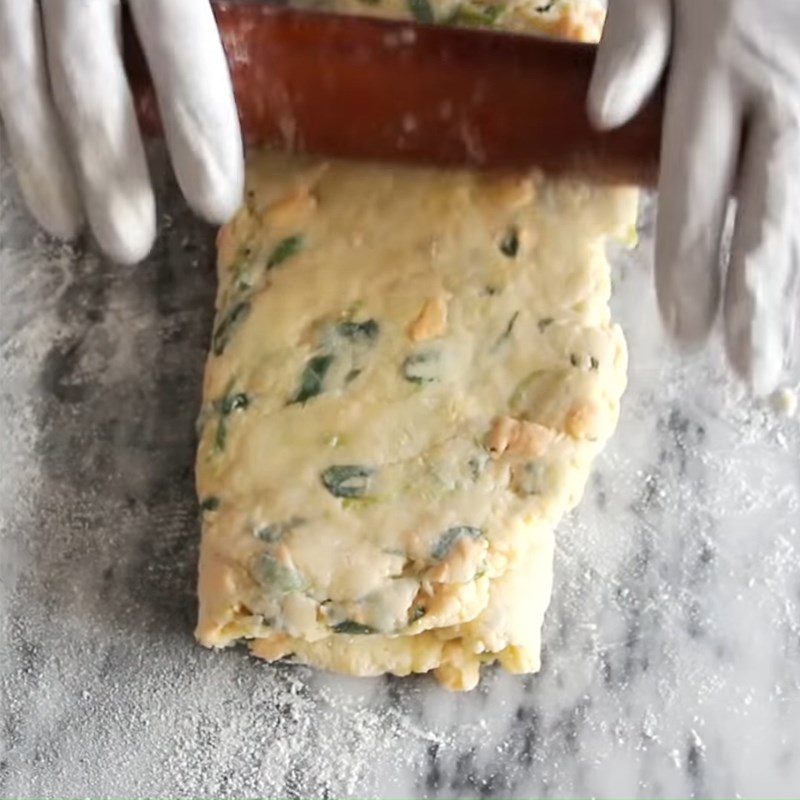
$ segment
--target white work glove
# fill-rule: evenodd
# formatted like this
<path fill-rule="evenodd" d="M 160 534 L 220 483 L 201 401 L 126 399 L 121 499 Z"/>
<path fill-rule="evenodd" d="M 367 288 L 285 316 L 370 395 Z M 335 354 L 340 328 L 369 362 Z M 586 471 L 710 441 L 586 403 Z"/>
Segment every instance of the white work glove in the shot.
<path fill-rule="evenodd" d="M 727 350 L 733 366 L 760 394 L 773 390 L 787 364 L 800 305 L 798 274 L 800 251 L 800 0 L 611 0 L 588 98 L 589 114 L 599 128 L 617 127 L 635 115 L 668 68 L 656 242 L 656 286 L 662 316 L 669 331 L 680 341 L 690 345 L 705 340 L 716 316 L 721 294 L 720 242 L 730 192 L 737 197 L 735 229 L 724 289 L 723 311 Z"/>
<path fill-rule="evenodd" d="M 142 259 L 150 249 L 156 233 L 155 205 L 145 155 L 121 58 L 119 0 L 0 0 L 0 112 L 21 190 L 34 216 L 46 230 L 59 237 L 71 237 L 82 227 L 84 211 L 101 248 L 118 262 L 129 263 Z M 208 0 L 128 0 L 156 88 L 163 125 L 177 179 L 190 206 L 207 220 L 219 223 L 233 215 L 243 192 L 243 153 L 236 108 L 224 53 Z"/>

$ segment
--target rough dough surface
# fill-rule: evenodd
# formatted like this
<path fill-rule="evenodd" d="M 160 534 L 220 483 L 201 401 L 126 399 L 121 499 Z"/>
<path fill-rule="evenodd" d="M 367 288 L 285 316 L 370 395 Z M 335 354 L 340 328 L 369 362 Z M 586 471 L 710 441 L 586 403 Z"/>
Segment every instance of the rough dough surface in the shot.
<path fill-rule="evenodd" d="M 608 235 L 630 240 L 636 215 L 636 192 L 548 180 L 537 174 L 497 176 L 315 160 L 261 153 L 249 161 L 247 201 L 219 236 L 217 316 L 205 378 L 196 476 L 203 513 L 197 637 L 204 645 L 221 647 L 246 638 L 255 655 L 271 660 L 285 657 L 356 675 L 434 671 L 440 681 L 454 690 L 475 687 L 481 664 L 498 661 L 511 672 L 533 672 L 539 668 L 540 629 L 551 591 L 554 529 L 561 516 L 579 500 L 594 457 L 614 429 L 627 374 L 624 337 L 609 318 L 610 277 L 603 247 Z M 527 2 L 528 28 L 596 34 L 598 17 L 581 6 L 558 2 L 538 19 Z"/>

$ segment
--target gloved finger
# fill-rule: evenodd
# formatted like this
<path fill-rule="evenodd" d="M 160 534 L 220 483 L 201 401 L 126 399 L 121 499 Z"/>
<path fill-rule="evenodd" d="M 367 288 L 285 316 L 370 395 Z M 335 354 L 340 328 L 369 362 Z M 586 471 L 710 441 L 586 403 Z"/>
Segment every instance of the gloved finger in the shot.
<path fill-rule="evenodd" d="M 42 6 L 53 94 L 70 141 L 91 227 L 102 249 L 118 262 L 133 263 L 143 258 L 149 250 L 155 237 L 155 203 L 133 105 L 121 58 L 119 0 L 93 0 L 89 2 L 42 0 Z"/>
<path fill-rule="evenodd" d="M 71 237 L 77 233 L 82 223 L 80 199 L 72 169 L 62 144 L 61 124 L 51 100 L 46 68 L 39 8 L 35 0 L 0 0 L 0 115 L 4 124 L 19 185 L 28 206 L 36 219 L 48 232 L 60 237 Z"/>
<path fill-rule="evenodd" d="M 676 52 L 667 90 L 659 183 L 655 263 L 656 290 L 663 320 L 668 331 L 682 344 L 695 344 L 705 339 L 717 313 L 720 289 L 720 243 L 739 152 L 741 108 L 740 101 L 724 74 L 690 56 Z"/>
<path fill-rule="evenodd" d="M 600 129 L 614 128 L 630 120 L 640 109 L 655 89 L 668 61 L 672 23 L 670 0 L 610 0 L 607 16 L 595 63 L 588 96 L 588 112 L 593 124 Z"/>
<path fill-rule="evenodd" d="M 798 270 L 800 266 L 800 238 L 796 225 L 800 217 L 800 110 L 794 112 L 771 110 L 758 115 L 747 138 L 738 193 L 738 207 L 724 302 L 726 344 L 730 360 L 737 371 L 759 395 L 772 391 L 780 380 L 800 305 L 798 289 Z"/>
<path fill-rule="evenodd" d="M 211 8 L 207 0 L 130 0 L 137 30 L 154 80 L 162 120 L 176 176 L 186 199 L 197 212 L 210 221 L 220 223 L 227 221 L 241 202 L 244 183 L 243 147 L 229 71 Z"/>

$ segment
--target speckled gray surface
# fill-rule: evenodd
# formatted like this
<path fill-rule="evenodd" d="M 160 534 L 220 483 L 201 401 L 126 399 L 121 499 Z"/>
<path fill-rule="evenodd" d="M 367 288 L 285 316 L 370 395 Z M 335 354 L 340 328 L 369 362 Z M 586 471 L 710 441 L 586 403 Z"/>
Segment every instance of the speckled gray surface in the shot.
<path fill-rule="evenodd" d="M 635 254 L 615 254 L 615 314 L 626 330 L 631 350 L 630 382 L 618 434 L 599 463 L 583 504 L 560 528 L 554 599 L 545 626 L 544 668 L 538 676 L 519 678 L 492 671 L 472 695 L 449 695 L 427 678 L 355 680 L 253 662 L 240 649 L 214 654 L 192 641 L 198 524 L 193 487 L 194 425 L 214 294 L 213 234 L 182 209 L 161 153 L 153 154 L 164 218 L 157 246 L 145 264 L 123 269 L 104 263 L 83 243 L 65 247 L 38 234 L 22 210 L 6 164 L 0 176 L 0 796 L 20 796 L 566 796 L 797 796 L 800 786 L 800 425 L 743 398 L 729 381 L 715 349 L 687 361 L 670 352 L 658 328 L 649 267 L 650 210 L 642 216 L 643 244 Z"/>

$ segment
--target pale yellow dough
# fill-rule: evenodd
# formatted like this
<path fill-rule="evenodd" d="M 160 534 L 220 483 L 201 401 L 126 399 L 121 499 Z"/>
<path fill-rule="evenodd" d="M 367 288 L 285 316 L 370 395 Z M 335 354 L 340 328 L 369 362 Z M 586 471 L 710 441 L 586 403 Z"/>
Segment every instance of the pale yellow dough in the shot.
<path fill-rule="evenodd" d="M 609 319 L 610 278 L 603 247 L 608 235 L 630 240 L 636 216 L 636 192 L 547 180 L 537 174 L 498 176 L 315 160 L 262 153 L 249 160 L 247 202 L 219 235 L 217 320 L 205 377 L 197 471 L 198 492 L 204 509 L 200 566 L 198 639 L 215 648 L 248 638 L 253 654 L 271 660 L 284 657 L 359 676 L 433 671 L 451 689 L 470 689 L 478 682 L 480 665 L 497 660 L 511 672 L 533 672 L 539 668 L 540 630 L 551 592 L 554 526 L 580 498 L 593 458 L 614 429 L 627 374 L 623 334 Z M 598 29 L 586 7 L 566 3 L 546 12 L 539 28 Z"/>

